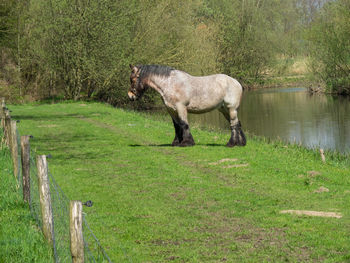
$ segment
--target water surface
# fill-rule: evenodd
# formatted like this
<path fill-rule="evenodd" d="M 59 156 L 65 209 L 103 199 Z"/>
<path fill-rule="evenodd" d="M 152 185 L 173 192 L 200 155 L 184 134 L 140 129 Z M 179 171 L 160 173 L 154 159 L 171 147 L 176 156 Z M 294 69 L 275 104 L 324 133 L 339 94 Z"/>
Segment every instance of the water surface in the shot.
<path fill-rule="evenodd" d="M 309 94 L 305 88 L 275 88 L 250 91 L 244 93 L 238 116 L 241 121 L 243 129 L 257 135 L 263 136 L 274 139 L 279 138 L 286 141 L 294 143 L 300 143 L 310 148 L 320 148 L 339 151 L 343 153 L 350 153 L 350 99 L 343 97 L 336 97 L 320 94 L 313 95 Z M 190 123 L 195 123 L 206 126 L 229 130 L 229 124 L 219 111 L 214 111 L 209 113 L 198 115 L 190 115 L 189 118 Z"/>

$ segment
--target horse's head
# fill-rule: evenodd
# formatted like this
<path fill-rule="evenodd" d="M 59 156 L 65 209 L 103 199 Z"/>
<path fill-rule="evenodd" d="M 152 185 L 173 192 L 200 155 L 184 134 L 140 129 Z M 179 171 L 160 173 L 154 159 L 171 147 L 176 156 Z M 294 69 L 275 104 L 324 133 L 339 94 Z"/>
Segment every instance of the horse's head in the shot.
<path fill-rule="evenodd" d="M 131 65 L 129 65 L 131 69 L 130 80 L 131 85 L 129 90 L 128 93 L 129 99 L 133 101 L 139 99 L 142 95 L 145 90 L 145 88 L 140 79 L 140 67 L 138 66 L 134 66 L 130 64 Z"/>

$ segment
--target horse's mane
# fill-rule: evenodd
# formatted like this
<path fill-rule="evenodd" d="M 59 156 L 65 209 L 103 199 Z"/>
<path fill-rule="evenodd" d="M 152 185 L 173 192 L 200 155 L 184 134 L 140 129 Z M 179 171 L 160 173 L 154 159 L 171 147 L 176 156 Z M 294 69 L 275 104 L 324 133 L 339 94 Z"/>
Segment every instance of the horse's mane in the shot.
<path fill-rule="evenodd" d="M 169 76 L 172 70 L 176 70 L 173 68 L 168 66 L 156 65 L 139 65 L 138 67 L 140 70 L 140 79 L 143 79 L 151 75 L 165 76 L 165 77 Z"/>

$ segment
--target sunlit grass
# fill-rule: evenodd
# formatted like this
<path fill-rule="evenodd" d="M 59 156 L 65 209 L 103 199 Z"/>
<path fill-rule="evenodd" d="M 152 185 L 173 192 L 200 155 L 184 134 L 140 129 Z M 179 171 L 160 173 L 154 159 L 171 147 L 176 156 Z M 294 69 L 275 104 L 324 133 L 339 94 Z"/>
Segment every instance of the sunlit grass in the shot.
<path fill-rule="evenodd" d="M 12 167 L 9 150 L 2 145 L 0 152 L 0 164 L 1 170 L 0 174 L 1 178 L 0 189 L 0 262 L 12 263 L 25 262 L 44 262 L 42 263 L 52 262 L 52 257 L 51 250 L 44 239 L 41 230 L 36 226 L 35 222 L 30 213 L 29 207 L 23 200 L 12 172 Z"/>
<path fill-rule="evenodd" d="M 189 148 L 170 147 L 174 134 L 170 118 L 127 111 L 101 104 L 80 102 L 76 103 L 12 106 L 14 119 L 20 119 L 19 130 L 22 135 L 29 134 L 35 136 L 30 145 L 41 154 L 50 154 L 54 157 L 49 160 L 49 168 L 68 197 L 73 200 L 93 200 L 94 206 L 90 208 L 84 207 L 84 212 L 91 227 L 114 262 L 164 262 L 168 261 L 183 262 L 248 262 L 313 261 L 340 262 L 349 260 L 350 242 L 350 225 L 348 205 L 350 201 L 350 171 L 348 158 L 326 154 L 326 163 L 322 162 L 318 152 L 296 146 L 249 136 L 247 147 L 228 148 L 224 147 L 229 138 L 229 132 L 208 131 L 196 128 L 191 130 L 197 145 Z M 339 219 L 281 214 L 280 211 L 290 209 L 340 212 L 344 216 Z M 321 187 L 328 188 L 328 192 L 316 192 Z"/>

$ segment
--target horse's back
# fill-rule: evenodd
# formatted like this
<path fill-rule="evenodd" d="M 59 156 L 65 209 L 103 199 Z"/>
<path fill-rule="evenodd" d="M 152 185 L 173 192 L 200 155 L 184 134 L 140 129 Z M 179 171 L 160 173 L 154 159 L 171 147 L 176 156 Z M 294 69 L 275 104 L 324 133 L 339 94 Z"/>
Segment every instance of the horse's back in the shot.
<path fill-rule="evenodd" d="M 213 82 L 217 84 L 214 84 L 217 91 L 221 89 L 224 93 L 224 100 L 226 104 L 239 104 L 242 95 L 243 89 L 240 83 L 235 79 L 225 74 L 214 74 L 216 75 L 207 76 L 210 77 L 215 78 L 215 82 Z"/>
<path fill-rule="evenodd" d="M 229 76 L 222 74 L 218 74 L 206 76 L 192 76 L 186 73 L 185 72 L 186 76 L 181 79 L 185 80 L 183 88 L 188 89 L 189 99 L 188 109 L 190 112 L 197 113 L 205 112 L 220 107 L 223 103 L 227 105 L 231 105 L 238 108 L 242 92 L 242 88 L 238 81 Z"/>
<path fill-rule="evenodd" d="M 239 106 L 241 99 L 243 91 L 243 89 L 240 83 L 235 79 L 225 74 L 217 74 L 215 75 L 211 75 L 211 77 L 215 78 L 215 83 L 216 83 L 215 87 L 217 92 L 224 94 L 223 97 L 223 102 L 229 107 L 233 107 L 237 108 Z"/>

